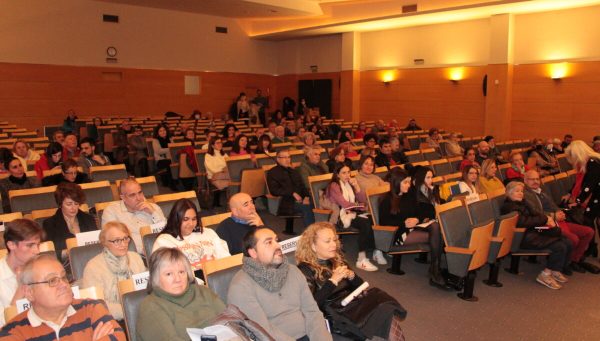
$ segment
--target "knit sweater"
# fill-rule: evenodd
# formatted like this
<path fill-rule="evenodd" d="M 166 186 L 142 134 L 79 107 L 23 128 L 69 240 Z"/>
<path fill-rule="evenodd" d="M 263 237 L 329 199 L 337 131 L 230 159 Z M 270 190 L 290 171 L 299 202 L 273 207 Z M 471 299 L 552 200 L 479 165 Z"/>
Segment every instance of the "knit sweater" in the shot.
<path fill-rule="evenodd" d="M 203 328 L 209 326 L 214 318 L 225 309 L 225 304 L 208 287 L 190 284 L 188 288 L 182 295 L 176 296 L 171 295 L 158 288 L 154 288 L 152 292 L 141 302 L 136 328 L 137 340 L 143 341 L 166 340 L 174 341 L 179 340 L 190 340 L 185 328 Z"/>
<path fill-rule="evenodd" d="M 227 243 L 229 251 L 232 255 L 238 254 L 243 252 L 243 238 L 251 229 L 252 231 L 253 226 L 237 222 L 230 217 L 222 221 L 218 226 L 216 230 L 217 235 L 223 240 Z"/>
<path fill-rule="evenodd" d="M 374 174 L 366 174 L 361 171 L 359 171 L 356 176 L 356 179 L 360 188 L 362 192 L 366 192 L 367 189 L 382 186 L 386 184 L 386 182 L 380 177 Z"/>
<path fill-rule="evenodd" d="M 123 320 L 123 309 L 120 301 L 116 279 L 116 275 L 110 270 L 106 261 L 102 253 L 90 260 L 85 267 L 82 282 L 82 289 L 93 286 L 103 290 L 104 295 L 104 299 L 112 316 L 117 320 Z M 136 274 L 146 271 L 146 268 L 141 257 L 135 252 L 129 251 L 128 253 L 130 274 Z"/>
<path fill-rule="evenodd" d="M 114 333 L 101 338 L 97 341 L 125 341 L 126 339 L 123 329 L 120 326 L 109 314 L 103 301 L 101 300 L 87 300 L 73 300 L 72 306 L 74 309 L 74 314 L 67 317 L 65 324 L 60 329 L 59 335 L 61 341 L 71 341 L 92 340 L 93 329 L 99 322 L 111 323 L 114 329 Z M 35 340 L 53 340 L 57 339 L 55 331 L 44 323 L 33 327 L 31 321 L 30 310 L 21 313 L 3 327 L 0 333 L 0 341 Z"/>
<path fill-rule="evenodd" d="M 263 288 L 244 271 L 240 270 L 233 278 L 230 285 L 227 299 L 228 303 L 238 306 L 243 313 L 259 324 L 278 341 L 294 341 L 306 335 L 311 340 L 325 341 L 332 340 L 332 336 L 327 330 L 325 320 L 310 291 L 305 277 L 296 266 L 288 264 L 289 268 L 286 281 L 282 288 L 277 292 L 269 292 Z"/>

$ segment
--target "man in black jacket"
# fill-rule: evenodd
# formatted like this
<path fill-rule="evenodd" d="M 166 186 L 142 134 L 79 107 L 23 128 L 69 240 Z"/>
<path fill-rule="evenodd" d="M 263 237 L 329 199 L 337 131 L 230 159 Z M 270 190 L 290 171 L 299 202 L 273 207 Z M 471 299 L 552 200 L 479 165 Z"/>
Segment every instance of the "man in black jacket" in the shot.
<path fill-rule="evenodd" d="M 281 198 L 277 215 L 282 216 L 292 216 L 298 214 L 302 214 L 305 227 L 311 224 L 315 221 L 309 199 L 310 195 L 309 190 L 304 186 L 301 175 L 295 169 L 291 167 L 291 159 L 289 150 L 283 149 L 276 153 L 277 165 L 267 172 L 267 184 L 271 195 L 280 196 Z M 285 232 L 291 234 L 294 232 L 290 229 L 294 227 L 287 224 Z"/>

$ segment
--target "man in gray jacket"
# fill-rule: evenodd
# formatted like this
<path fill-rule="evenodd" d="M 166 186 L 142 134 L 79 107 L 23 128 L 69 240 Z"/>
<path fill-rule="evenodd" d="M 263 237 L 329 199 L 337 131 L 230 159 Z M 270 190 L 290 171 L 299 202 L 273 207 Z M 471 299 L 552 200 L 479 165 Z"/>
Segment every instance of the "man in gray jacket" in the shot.
<path fill-rule="evenodd" d="M 278 341 L 292 341 L 299 340 L 328 341 L 333 339 L 327 329 L 325 320 L 310 291 L 305 278 L 297 267 L 287 263 L 287 259 L 283 254 L 276 235 L 270 228 L 260 227 L 249 232 L 244 238 L 244 250 L 243 267 L 234 277 L 230 285 L 227 300 L 229 304 L 235 305 L 251 319 L 258 323 Z"/>

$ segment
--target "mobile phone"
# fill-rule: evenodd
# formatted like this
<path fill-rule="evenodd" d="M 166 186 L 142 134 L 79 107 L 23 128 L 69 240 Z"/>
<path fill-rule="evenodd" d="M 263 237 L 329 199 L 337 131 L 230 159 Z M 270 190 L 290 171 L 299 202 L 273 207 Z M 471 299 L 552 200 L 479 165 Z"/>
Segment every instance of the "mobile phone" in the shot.
<path fill-rule="evenodd" d="M 201 337 L 201 341 L 217 341 L 217 337 L 214 335 L 202 335 Z"/>

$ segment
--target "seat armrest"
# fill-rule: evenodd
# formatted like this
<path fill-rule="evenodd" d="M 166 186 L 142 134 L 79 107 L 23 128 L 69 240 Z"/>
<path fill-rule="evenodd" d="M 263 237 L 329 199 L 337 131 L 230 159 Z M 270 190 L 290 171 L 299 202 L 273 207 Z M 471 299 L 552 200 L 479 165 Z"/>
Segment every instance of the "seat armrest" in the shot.
<path fill-rule="evenodd" d="M 474 250 L 467 248 L 455 247 L 451 246 L 447 246 L 443 249 L 448 253 L 463 254 L 467 255 L 471 255 L 475 253 L 475 250 Z"/>
<path fill-rule="evenodd" d="M 327 209 L 321 209 L 315 208 L 314 210 L 313 208 L 313 213 L 318 214 L 324 214 L 328 215 L 332 213 L 334 211 Z"/>

